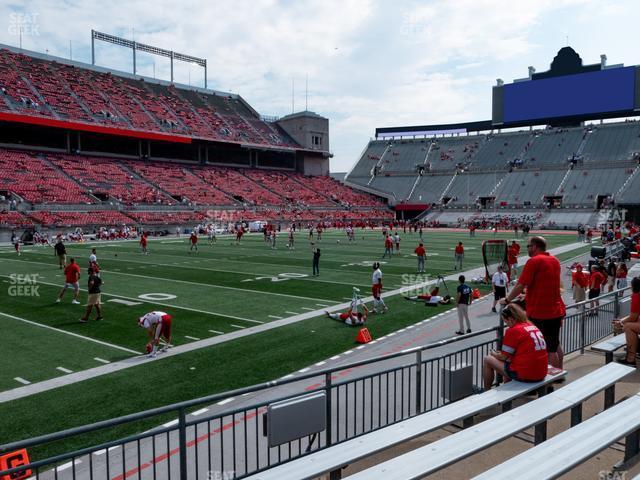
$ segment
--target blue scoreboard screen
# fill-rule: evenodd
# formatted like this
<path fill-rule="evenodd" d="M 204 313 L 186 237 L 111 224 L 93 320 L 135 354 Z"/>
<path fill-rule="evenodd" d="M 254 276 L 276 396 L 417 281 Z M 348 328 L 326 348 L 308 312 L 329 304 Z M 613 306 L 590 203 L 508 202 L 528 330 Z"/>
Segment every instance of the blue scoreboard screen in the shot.
<path fill-rule="evenodd" d="M 560 117 L 631 110 L 634 109 L 636 67 L 621 67 L 592 72 L 519 82 L 504 85 L 503 98 L 503 122 L 508 123 Z"/>

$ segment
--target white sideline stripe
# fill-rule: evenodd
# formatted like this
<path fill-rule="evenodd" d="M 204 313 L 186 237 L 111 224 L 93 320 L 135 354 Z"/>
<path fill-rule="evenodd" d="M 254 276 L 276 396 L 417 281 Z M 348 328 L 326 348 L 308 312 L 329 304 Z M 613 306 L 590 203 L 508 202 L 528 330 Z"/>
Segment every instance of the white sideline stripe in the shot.
<path fill-rule="evenodd" d="M 278 319 L 282 319 L 283 317 L 272 315 L 268 315 L 269 318 Z"/>
<path fill-rule="evenodd" d="M 339 358 L 340 356 L 338 355 L 337 355 L 330 357 L 329 361 L 330 360 L 335 360 Z"/>
<path fill-rule="evenodd" d="M 228 398 L 226 399 L 221 401 L 216 404 L 218 405 L 224 405 L 233 401 L 235 399 L 233 398 Z"/>
<path fill-rule="evenodd" d="M 301 309 L 309 311 L 315 311 L 316 309 L 311 308 L 307 307 L 301 307 Z"/>
<path fill-rule="evenodd" d="M 218 334 L 220 335 L 225 333 L 223 332 L 222 332 L 214 330 L 209 330 L 210 333 Z"/>
<path fill-rule="evenodd" d="M 24 384 L 22 385 L 27 385 L 31 384 L 31 382 L 24 379 L 20 377 L 15 377 L 14 380 L 16 380 L 18 382 Z"/>
<path fill-rule="evenodd" d="M 327 361 L 322 361 L 317 363 L 316 362 L 315 366 L 321 366 L 327 363 L 325 362 Z"/>
<path fill-rule="evenodd" d="M 291 378 L 295 377 L 294 376 L 293 374 L 290 374 L 286 375 L 280 378 L 283 380 Z"/>
<path fill-rule="evenodd" d="M 308 367 L 306 368 L 304 368 L 298 371 L 300 373 L 305 373 L 311 369 Z"/>
<path fill-rule="evenodd" d="M 361 346 L 356 347 L 356 350 L 359 350 L 365 348 L 365 345 L 361 345 Z"/>
<path fill-rule="evenodd" d="M 81 464 L 82 462 L 82 460 L 75 460 L 59 466 L 55 469 L 58 471 L 66 470 L 67 469 L 73 466 L 75 461 L 75 465 Z"/>
<path fill-rule="evenodd" d="M 185 338 L 196 341 L 200 340 L 201 339 L 196 337 L 190 336 L 186 336 L 185 334 Z"/>
<path fill-rule="evenodd" d="M 316 306 L 325 307 L 329 307 L 329 305 L 325 304 L 316 303 Z"/>
<path fill-rule="evenodd" d="M 98 361 L 98 362 L 106 364 L 110 363 L 110 361 L 97 357 L 94 357 L 94 360 Z"/>
<path fill-rule="evenodd" d="M 88 341 L 89 341 L 120 350 L 137 355 L 139 355 L 139 352 L 123 347 L 102 341 L 92 338 L 83 336 L 78 334 L 53 327 L 28 320 L 23 318 L 0 312 L 0 315 L 35 326 L 51 330 L 68 335 Z"/>
<path fill-rule="evenodd" d="M 285 311 L 286 314 L 294 315 L 298 315 L 299 313 L 297 312 Z"/>
<path fill-rule="evenodd" d="M 56 369 L 64 373 L 70 374 L 68 373 L 73 373 L 73 371 L 63 367 L 59 366 L 60 367 L 56 367 Z"/>
<path fill-rule="evenodd" d="M 203 408 L 201 409 L 196 411 L 192 413 L 193 416 L 197 416 L 207 412 L 208 410 L 208 408 Z"/>
<path fill-rule="evenodd" d="M 230 326 L 236 328 L 241 329 L 245 329 L 246 327 L 233 324 L 230 324 Z"/>
<path fill-rule="evenodd" d="M 169 422 L 163 424 L 162 426 L 166 428 L 173 426 L 177 424 L 178 424 L 178 419 L 176 419 Z"/>
<path fill-rule="evenodd" d="M 347 355 L 353 353 L 353 350 L 349 350 L 342 353 L 345 355 Z"/>

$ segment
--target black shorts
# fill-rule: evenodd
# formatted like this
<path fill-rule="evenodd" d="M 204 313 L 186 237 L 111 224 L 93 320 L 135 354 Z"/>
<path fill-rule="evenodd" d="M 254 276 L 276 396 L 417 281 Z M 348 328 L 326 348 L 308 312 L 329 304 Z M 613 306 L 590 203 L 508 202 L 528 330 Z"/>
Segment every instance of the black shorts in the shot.
<path fill-rule="evenodd" d="M 499 300 L 506 297 L 506 287 L 496 286 L 495 285 L 494 298 L 495 300 Z"/>
<path fill-rule="evenodd" d="M 530 318 L 528 319 L 540 330 L 544 337 L 548 353 L 556 353 L 559 345 L 559 335 L 562 324 L 563 316 L 558 318 L 541 320 Z"/>
<path fill-rule="evenodd" d="M 519 378 L 516 372 L 510 369 L 510 362 L 506 361 L 505 360 L 503 367 L 506 375 L 509 379 L 521 382 L 528 383 L 535 383 L 543 380 L 545 378 L 536 380 L 524 379 Z"/>
<path fill-rule="evenodd" d="M 593 299 L 599 297 L 600 295 L 600 289 L 590 289 L 588 293 L 588 297 L 589 299 Z"/>

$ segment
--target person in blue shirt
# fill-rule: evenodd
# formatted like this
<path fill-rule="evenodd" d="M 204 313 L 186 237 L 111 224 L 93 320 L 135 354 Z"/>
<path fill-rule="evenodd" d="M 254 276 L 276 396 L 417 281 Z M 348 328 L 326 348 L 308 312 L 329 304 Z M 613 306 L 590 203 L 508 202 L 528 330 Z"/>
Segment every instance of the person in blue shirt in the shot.
<path fill-rule="evenodd" d="M 460 335 L 464 335 L 464 321 L 466 321 L 466 327 L 467 325 L 466 333 L 471 333 L 470 318 L 469 320 L 468 308 L 472 300 L 472 288 L 466 284 L 464 275 L 459 275 L 459 282 L 460 284 L 457 288 L 457 308 L 459 323 L 459 330 L 454 333 Z"/>

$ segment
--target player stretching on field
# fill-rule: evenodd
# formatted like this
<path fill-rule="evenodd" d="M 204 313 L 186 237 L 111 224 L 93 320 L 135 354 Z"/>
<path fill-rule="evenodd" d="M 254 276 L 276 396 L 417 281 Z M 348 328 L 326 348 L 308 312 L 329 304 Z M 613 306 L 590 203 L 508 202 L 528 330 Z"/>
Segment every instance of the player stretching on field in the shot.
<path fill-rule="evenodd" d="M 190 243 L 189 255 L 195 248 L 196 253 L 198 253 L 198 247 L 197 245 L 198 241 L 198 237 L 195 231 L 192 231 L 189 241 Z"/>
<path fill-rule="evenodd" d="M 149 345 L 151 345 L 151 351 L 148 352 L 150 358 L 155 358 L 158 350 L 159 342 L 161 337 L 165 338 L 166 344 L 161 350 L 162 353 L 169 348 L 172 335 L 172 317 L 167 313 L 160 311 L 152 311 L 139 318 L 138 323 L 139 326 L 146 329 L 149 337 Z"/>
<path fill-rule="evenodd" d="M 71 303 L 74 304 L 78 304 L 80 303 L 77 299 L 79 295 L 79 288 L 80 268 L 75 262 L 75 258 L 70 258 L 70 263 L 66 266 L 64 270 L 65 280 L 65 284 L 60 292 L 58 297 L 55 303 L 59 303 L 63 297 L 68 287 L 74 289 L 74 297 Z"/>
<path fill-rule="evenodd" d="M 344 322 L 347 325 L 353 326 L 356 325 L 362 325 L 366 322 L 368 314 L 368 309 L 366 305 L 362 304 L 362 312 L 357 311 L 357 307 L 354 312 L 353 303 L 347 312 L 341 313 L 333 313 L 325 312 L 328 317 L 332 319 Z"/>

